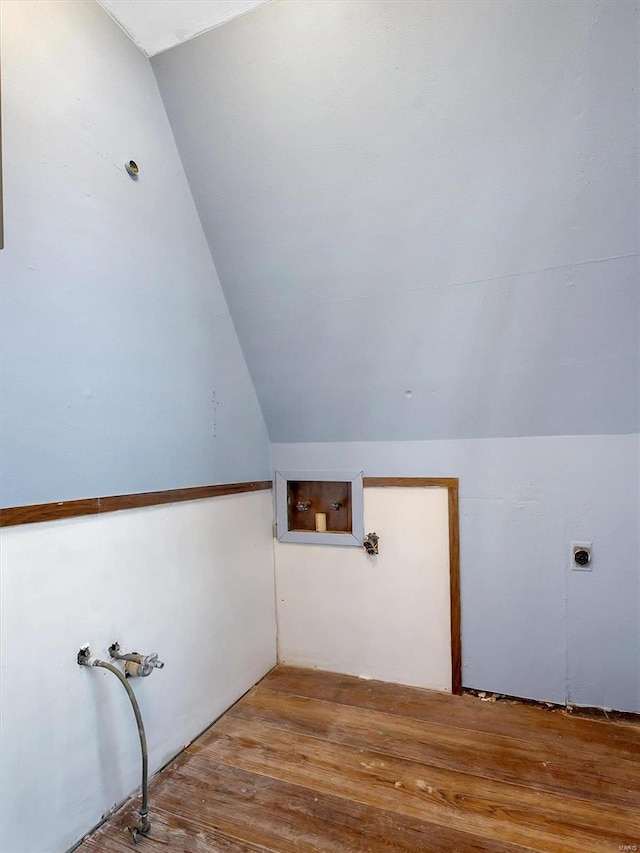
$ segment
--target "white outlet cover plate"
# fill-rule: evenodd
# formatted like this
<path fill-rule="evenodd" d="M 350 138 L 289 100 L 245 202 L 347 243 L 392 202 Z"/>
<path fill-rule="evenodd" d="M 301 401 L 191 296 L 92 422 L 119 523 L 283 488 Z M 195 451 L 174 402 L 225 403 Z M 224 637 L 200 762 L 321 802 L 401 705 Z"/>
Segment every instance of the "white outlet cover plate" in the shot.
<path fill-rule="evenodd" d="M 575 571 L 591 572 L 593 569 L 593 542 L 580 542 L 572 541 L 570 549 L 570 568 Z M 588 564 L 584 566 L 577 564 L 574 559 L 574 553 L 578 550 L 583 550 L 581 549 L 587 550 L 590 555 L 590 560 Z"/>

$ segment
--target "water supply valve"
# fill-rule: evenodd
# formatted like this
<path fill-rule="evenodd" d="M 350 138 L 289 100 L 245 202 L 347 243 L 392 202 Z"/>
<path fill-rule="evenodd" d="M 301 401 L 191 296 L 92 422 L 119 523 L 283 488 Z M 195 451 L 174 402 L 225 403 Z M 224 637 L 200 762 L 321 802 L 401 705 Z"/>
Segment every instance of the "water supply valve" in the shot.
<path fill-rule="evenodd" d="M 137 653 L 132 653 L 131 657 L 138 657 L 140 660 L 133 660 L 129 659 L 125 661 L 124 666 L 125 675 L 128 677 L 145 677 L 151 674 L 154 668 L 160 669 L 164 667 L 164 662 L 158 660 L 158 654 L 154 653 L 144 656 Z"/>
<path fill-rule="evenodd" d="M 373 556 L 379 554 L 379 536 L 374 532 L 367 534 L 363 542 L 363 546 L 369 556 Z"/>
<path fill-rule="evenodd" d="M 120 654 L 120 648 L 119 643 L 115 642 L 109 648 L 109 653 L 112 659 L 124 661 L 124 669 L 126 677 L 146 677 L 150 675 L 155 668 L 162 669 L 164 666 L 164 662 L 159 660 L 157 653 L 152 653 L 145 655 L 135 652 L 124 654 Z"/>

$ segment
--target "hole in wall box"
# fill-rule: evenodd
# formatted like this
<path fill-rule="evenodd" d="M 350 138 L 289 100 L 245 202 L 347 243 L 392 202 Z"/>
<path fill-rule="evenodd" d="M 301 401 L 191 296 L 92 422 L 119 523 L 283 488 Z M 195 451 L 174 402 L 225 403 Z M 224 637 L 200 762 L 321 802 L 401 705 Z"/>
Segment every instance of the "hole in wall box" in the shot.
<path fill-rule="evenodd" d="M 351 481 L 327 481 L 287 480 L 287 526 L 289 530 L 306 531 L 318 531 L 319 519 L 329 531 L 344 533 L 352 533 L 351 492 L 352 494 Z"/>
<path fill-rule="evenodd" d="M 361 547 L 364 539 L 363 498 L 363 473 L 351 471 L 297 471 L 275 471 L 276 536 L 278 541 L 305 544 L 323 544 Z M 322 529 L 326 524 L 326 531 Z"/>

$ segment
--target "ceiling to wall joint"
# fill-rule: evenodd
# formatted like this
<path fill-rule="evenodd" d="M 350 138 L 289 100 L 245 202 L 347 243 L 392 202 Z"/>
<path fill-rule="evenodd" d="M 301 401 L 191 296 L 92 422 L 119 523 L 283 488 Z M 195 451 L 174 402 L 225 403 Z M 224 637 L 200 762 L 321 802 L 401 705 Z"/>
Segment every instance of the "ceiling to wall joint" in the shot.
<path fill-rule="evenodd" d="M 270 0 L 98 0 L 98 2 L 145 55 L 150 57 L 173 47 L 251 11 Z"/>

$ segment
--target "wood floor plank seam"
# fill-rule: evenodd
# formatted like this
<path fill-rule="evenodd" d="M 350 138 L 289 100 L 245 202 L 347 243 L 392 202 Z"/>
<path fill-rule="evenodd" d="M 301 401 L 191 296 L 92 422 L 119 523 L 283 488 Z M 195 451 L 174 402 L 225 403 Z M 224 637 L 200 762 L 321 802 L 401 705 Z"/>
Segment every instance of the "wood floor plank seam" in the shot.
<path fill-rule="evenodd" d="M 453 729 L 468 733 L 470 735 L 488 736 L 502 740 L 506 743 L 530 745 L 531 741 L 523 737 L 504 734 L 481 729 L 449 724 L 438 720 L 426 720 L 388 711 L 369 708 L 362 708 L 354 705 L 292 693 L 281 694 L 267 686 L 260 684 L 250 690 L 243 698 L 248 698 L 257 690 L 262 692 L 288 696 L 310 702 L 316 702 L 338 707 L 347 708 L 387 717 L 394 720 L 405 719 L 414 723 L 422 724 L 445 731 Z M 640 727 L 637 733 L 638 740 L 637 749 L 638 756 L 634 757 L 630 754 L 626 756 L 616 755 L 615 762 L 624 761 L 636 767 L 640 754 Z M 573 751 L 572 746 L 564 741 L 560 742 L 553 740 L 553 733 L 550 733 L 549 742 L 549 747 L 561 749 L 568 753 Z M 563 738 L 576 739 L 583 736 L 578 733 L 569 731 L 558 736 Z M 227 713 L 233 716 L 235 709 L 242 703 L 236 703 Z M 587 748 L 593 744 L 586 743 Z M 539 710 L 543 714 L 547 712 Z"/>
<path fill-rule="evenodd" d="M 447 827 L 421 819 L 416 819 L 423 830 L 433 834 L 445 829 L 448 833 L 457 835 L 463 840 L 470 843 L 482 841 L 481 837 L 466 830 L 452 830 Z M 314 797 L 316 801 L 318 792 L 314 789 L 297 783 L 285 782 L 264 774 L 252 771 L 243 771 L 249 776 L 254 776 L 270 780 L 290 789 L 295 789 L 300 792 Z M 357 805 L 369 809 L 373 808 L 365 803 L 359 803 L 353 800 L 333 794 L 322 794 L 323 798 Z M 529 853 L 535 849 L 528 846 L 509 844 L 508 849 L 514 853 Z M 376 812 L 380 812 L 392 820 L 398 817 L 398 813 L 393 812 L 386 809 L 376 809 Z M 224 765 L 230 770 L 237 770 L 239 769 L 228 765 Z M 496 842 L 499 846 L 502 850 L 502 842 Z"/>
<path fill-rule="evenodd" d="M 386 755 L 370 748 L 366 749 L 328 741 L 312 736 L 279 730 L 260 723 L 252 722 L 225 715 L 209 732 L 209 743 L 203 743 L 201 751 L 213 750 L 222 737 L 234 737 L 234 719 L 238 724 L 237 728 L 253 729 L 259 732 L 263 729 L 270 730 L 265 733 L 264 745 L 260 740 L 260 747 L 271 750 L 274 739 L 266 736 L 272 732 L 281 731 L 283 735 L 291 738 L 293 746 L 314 746 L 318 744 L 324 745 L 326 751 L 341 752 L 366 753 L 375 762 L 390 759 L 409 768 L 414 766 L 425 767 L 425 765 L 404 758 Z M 455 776 L 470 782 L 477 780 L 496 786 L 522 791 L 530 790 L 529 786 L 518 783 L 505 782 L 461 771 L 452 771 L 435 767 L 429 767 L 433 772 Z M 576 802 L 581 804 L 585 802 L 584 797 L 546 792 L 537 792 L 547 798 L 557 797 L 562 802 Z M 632 816 L 640 831 L 640 809 L 624 805 L 609 807 Z M 595 803 L 590 800 L 585 800 L 594 809 L 598 809 L 602 806 L 607 808 L 606 804 Z M 248 736 L 240 732 L 236 737 L 243 739 Z M 216 760 L 226 762 L 216 755 Z M 640 808 L 640 794 L 637 804 Z"/>
<path fill-rule="evenodd" d="M 421 698 L 451 699 L 462 707 L 470 708 L 507 709 L 528 713 L 543 714 L 557 720 L 566 721 L 568 731 L 573 731 L 575 726 L 596 727 L 601 727 L 599 731 L 614 731 L 622 736 L 640 738 L 640 723 L 630 720 L 597 718 L 569 713 L 562 707 L 543 708 L 513 699 L 502 701 L 486 701 L 472 694 L 467 693 L 457 696 L 449 693 L 419 688 L 408 688 L 398 684 L 400 690 L 408 689 L 418 691 Z M 254 686 L 269 692 L 352 707 L 361 707 L 353 702 L 343 701 L 312 695 L 307 692 L 282 689 L 275 680 L 268 678 L 279 668 L 274 668 L 264 679 Z M 353 677 L 354 681 L 361 687 L 387 683 Z"/>
<path fill-rule="evenodd" d="M 525 845 L 536 839 L 545 840 L 541 850 L 555 853 L 557 848 L 545 828 L 548 820 L 555 820 L 556 827 L 575 836 L 566 849 L 580 853 L 586 850 L 608 852 L 615 843 L 623 843 L 619 835 L 612 835 L 607 827 L 598 829 L 598 824 L 590 816 L 595 813 L 604 820 L 618 819 L 620 826 L 624 822 L 640 835 L 640 823 L 634 810 L 585 802 L 544 792 L 536 792 L 538 811 L 529 813 L 533 800 L 526 803 L 526 790 L 514 785 L 492 782 L 485 787 L 496 789 L 491 796 L 485 791 L 481 794 L 473 790 L 452 792 L 429 785 L 429 794 L 435 793 L 441 798 L 434 802 L 425 800 L 422 795 L 428 789 L 414 791 L 406 789 L 403 793 L 406 802 L 399 801 L 393 811 L 465 830 L 459 811 L 464 802 L 464 819 L 474 831 L 489 833 L 491 838 Z M 343 753 L 334 757 L 333 766 L 315 768 L 314 787 L 325 792 L 334 778 L 339 778 L 343 786 L 339 795 L 367 804 L 375 805 L 374 799 L 388 797 L 393 784 L 379 776 L 364 778 L 362 772 L 353 779 L 346 779 L 345 761 L 347 750 L 325 744 L 323 760 L 327 762 L 328 753 Z M 224 717 L 217 726 L 218 739 L 204 748 L 213 759 L 252 772 L 263 771 L 251 751 L 250 739 L 245 732 L 238 732 L 234 742 L 231 721 Z M 314 769 L 308 754 L 303 754 L 301 741 L 311 739 L 296 735 L 292 740 L 293 759 L 288 764 L 282 756 L 277 757 L 277 771 L 271 766 L 273 776 L 279 780 L 296 783 L 307 768 Z M 255 729 L 255 746 L 258 751 L 274 753 L 272 731 L 261 731 L 257 724 L 246 724 L 242 727 Z M 406 774 L 401 773 L 391 774 L 400 777 L 400 786 L 407 785 Z M 462 774 L 448 774 L 457 776 L 458 785 L 466 778 Z M 417 808 L 430 810 L 430 815 L 419 813 Z M 540 812 L 541 800 L 545 801 L 545 808 Z M 559 818 L 563 812 L 566 820 L 563 824 Z M 394 760 L 396 765 L 410 763 Z M 467 782 L 475 781 L 474 777 L 466 777 Z M 374 764 L 377 758 L 367 755 Z M 477 814 L 478 808 L 487 815 Z"/>
<path fill-rule="evenodd" d="M 640 750 L 640 727 L 633 724 L 567 718 L 536 708 L 477 700 L 328 673 L 277 667 L 150 781 L 151 836 L 142 842 L 146 853 L 607 853 L 640 845 Z M 132 848 L 126 828 L 135 797 L 80 846 L 80 853 L 128 853 Z"/>
<path fill-rule="evenodd" d="M 386 689 L 397 687 L 399 698 L 408 693 L 413 696 L 412 702 L 437 702 L 439 708 L 444 708 L 450 702 L 449 711 L 453 708 L 466 713 L 474 712 L 489 722 L 497 707 L 502 715 L 506 714 L 513 719 L 520 718 L 520 722 L 543 723 L 543 733 L 552 732 L 566 736 L 582 731 L 586 737 L 589 732 L 603 736 L 613 744 L 627 745 L 629 750 L 640 756 L 640 725 L 628 722 L 597 720 L 572 716 L 553 710 L 545 711 L 540 708 L 509 703 L 485 703 L 469 695 L 455 696 L 451 694 L 363 679 L 353 676 L 338 675 L 335 689 L 344 690 L 351 688 L 359 692 L 372 691 L 379 687 Z M 364 703 L 361 696 L 349 701 L 339 701 L 307 692 L 283 688 L 280 682 L 281 678 L 304 674 L 305 680 L 314 675 L 325 677 L 333 675 L 324 671 L 303 670 L 292 667 L 278 667 L 266 676 L 260 686 L 274 691 L 306 698 L 317 698 L 354 707 L 378 710 Z M 387 710 L 395 715 L 421 720 L 424 716 L 416 716 L 410 711 Z M 371 695 L 369 702 L 384 702 L 387 697 Z M 485 728 L 470 727 L 470 731 L 489 731 Z M 466 728 L 454 720 L 448 724 Z M 537 736 L 534 726 L 530 735 Z"/>
<path fill-rule="evenodd" d="M 181 849 L 187 853 L 201 853 L 198 830 L 194 827 L 189 835 L 185 827 L 190 827 L 195 822 L 164 808 L 156 807 L 151 814 L 152 822 L 152 832 L 143 842 L 145 848 L 151 844 L 172 851 L 176 851 L 176 840 L 186 842 L 186 846 L 181 845 Z M 130 853 L 132 847 L 127 825 L 132 822 L 130 815 L 126 814 L 121 816 L 116 826 L 110 828 L 121 831 L 119 836 L 114 833 L 107 834 L 100 830 L 85 842 L 87 849 L 95 849 L 108 853 Z M 208 848 L 216 853 L 280 853 L 277 849 L 234 836 L 213 826 L 207 826 L 209 831 L 215 839 L 215 847 Z M 190 839 L 195 839 L 195 845 L 188 844 Z"/>
<path fill-rule="evenodd" d="M 594 798 L 584 794 L 519 782 L 498 777 L 494 775 L 475 773 L 465 770 L 456 770 L 457 775 L 488 781 L 496 781 L 526 790 L 532 790 L 556 795 L 589 804 L 594 802 Z M 429 767 L 435 769 L 448 769 L 446 765 L 430 762 L 420 762 L 392 752 L 385 752 L 375 749 L 368 749 L 370 754 L 381 759 L 388 758 L 394 758 L 409 763 L 414 764 L 418 767 Z M 633 807 L 632 803 L 622 800 L 615 802 L 598 798 L 597 802 L 607 805 L 626 807 Z M 284 732 L 288 734 L 288 730 L 266 723 L 265 727 Z M 322 743 L 326 742 L 323 738 L 312 735 L 301 735 Z M 329 740 L 329 742 L 342 746 L 352 746 L 342 742 Z M 352 745 L 354 749 L 359 748 Z"/>
<path fill-rule="evenodd" d="M 532 851 L 532 853 L 565 853 L 583 853 L 587 851 L 591 853 L 607 853 L 611 850 L 620 849 L 622 842 L 620 837 L 613 836 L 611 840 L 601 843 L 595 841 L 593 845 L 587 846 L 587 842 L 594 839 L 586 832 L 573 843 L 560 847 L 557 838 L 545 834 L 546 843 L 542 846 L 535 842 L 535 834 L 530 834 L 528 843 L 521 838 L 517 840 L 487 835 L 482 836 L 488 843 L 508 844 L 510 849 L 521 851 Z M 424 819 L 420 818 L 426 829 L 431 826 L 441 828 L 453 828 L 459 833 L 467 835 L 471 838 L 480 836 L 480 832 L 455 824 L 444 818 L 440 821 Z M 295 784 L 280 776 L 274 776 L 264 771 L 257 770 L 254 766 L 249 772 L 277 781 L 284 781 L 288 784 Z M 371 805 L 368 801 L 333 792 L 334 797 L 361 805 Z M 400 810 L 393 813 L 400 817 L 416 817 L 415 813 Z M 245 769 L 241 766 L 231 763 L 226 766 L 237 769 Z"/>
<path fill-rule="evenodd" d="M 592 802 L 595 797 L 599 802 L 640 807 L 640 799 L 636 796 L 626 796 L 624 787 L 617 784 L 616 775 L 620 775 L 622 766 L 630 775 L 632 768 L 637 775 L 637 770 L 633 762 L 622 759 L 616 759 L 615 772 L 608 773 L 603 780 L 604 790 L 600 795 L 591 788 L 590 792 L 576 792 L 567 787 L 561 787 L 557 784 L 531 781 L 519 781 L 487 771 L 483 773 L 466 769 L 455 768 L 445 761 L 426 757 L 418 759 L 391 748 L 383 749 L 381 744 L 377 743 L 371 750 L 382 756 L 391 756 L 423 766 L 429 766 L 452 770 L 459 773 L 515 785 L 529 789 L 546 791 Z M 228 716 L 235 719 L 259 722 L 266 726 L 285 732 L 292 732 L 293 730 L 270 720 L 256 718 L 244 714 L 242 710 L 251 701 L 253 690 L 240 706 L 236 706 L 228 712 Z M 338 739 L 334 733 L 339 724 L 335 723 L 333 733 L 317 734 L 307 731 L 294 730 L 299 734 L 319 740 L 358 748 L 359 744 L 346 738 Z M 507 746 L 519 745 L 526 746 L 526 741 L 499 735 L 491 737 L 498 737 L 507 742 Z M 333 704 L 320 700 L 304 699 L 308 702 L 329 705 Z M 367 714 L 397 718 L 380 712 L 367 711 Z M 618 792 L 616 796 L 610 790 L 611 786 L 615 786 Z M 560 755 L 553 758 L 558 759 L 567 760 L 567 756 Z M 587 774 L 591 768 L 585 767 L 581 769 Z"/>
<path fill-rule="evenodd" d="M 267 846 L 261 843 L 247 839 L 244 835 L 231 829 L 228 824 L 224 829 L 214 826 L 210 827 L 219 835 L 246 846 L 248 850 L 253 851 L 253 853 L 279 853 L 279 851 L 271 845 Z M 156 809 L 156 813 L 164 813 L 175 817 L 180 817 L 172 813 L 165 809 Z"/>

